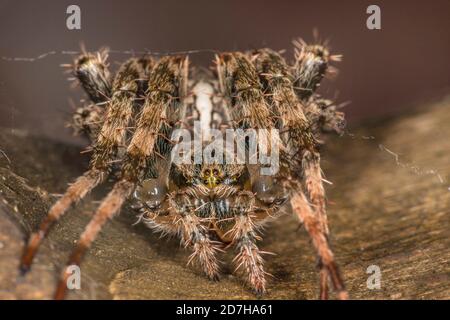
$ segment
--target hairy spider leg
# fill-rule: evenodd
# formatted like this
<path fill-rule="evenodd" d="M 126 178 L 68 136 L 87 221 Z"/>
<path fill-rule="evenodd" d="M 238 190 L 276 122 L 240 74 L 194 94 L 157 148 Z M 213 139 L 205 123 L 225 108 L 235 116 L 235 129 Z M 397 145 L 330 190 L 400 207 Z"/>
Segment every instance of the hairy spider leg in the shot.
<path fill-rule="evenodd" d="M 219 264 L 220 263 L 216 256 L 217 252 L 222 252 L 222 243 L 212 240 L 209 233 L 208 224 L 196 214 L 198 209 L 205 205 L 209 205 L 208 201 L 201 201 L 198 197 L 198 192 L 189 187 L 174 191 L 168 195 L 168 202 L 170 206 L 167 208 L 161 209 L 156 212 L 145 210 L 146 216 L 145 221 L 147 225 L 153 229 L 166 233 L 175 234 L 179 236 L 184 247 L 189 247 L 193 250 L 189 258 L 188 263 L 198 263 L 209 279 L 216 281 L 219 280 L 220 269 Z"/>
<path fill-rule="evenodd" d="M 121 178 L 103 200 L 82 234 L 61 275 L 55 294 L 55 299 L 64 299 L 67 289 L 68 267 L 72 265 L 79 265 L 84 255 L 106 222 L 118 213 L 124 202 L 131 194 L 139 180 L 143 178 L 148 167 L 148 159 L 153 154 L 160 130 L 165 124 L 164 120 L 171 105 L 177 100 L 184 99 L 183 83 L 187 80 L 187 58 L 177 57 L 164 57 L 158 62 L 150 73 L 147 94 L 140 116 L 137 122 L 135 131 L 127 148 L 122 167 Z M 185 110 L 179 110 L 181 117 Z"/>
<path fill-rule="evenodd" d="M 102 97 L 106 103 L 106 112 L 103 125 L 96 141 L 93 145 L 93 153 L 89 170 L 75 180 L 60 199 L 51 207 L 46 217 L 41 223 L 38 231 L 32 234 L 22 256 L 20 266 L 22 273 L 26 273 L 29 269 L 39 246 L 48 233 L 51 227 L 66 211 L 72 204 L 78 202 L 107 177 L 118 148 L 124 141 L 128 125 L 133 114 L 133 103 L 136 98 L 138 87 L 136 80 L 144 76 L 141 64 L 135 59 L 131 59 L 124 63 L 117 73 L 112 86 L 112 96 L 110 96 L 110 85 L 106 84 L 108 71 L 104 61 L 98 59 L 97 55 L 86 54 L 77 59 L 74 66 L 74 71 L 83 87 L 96 102 Z M 92 92 L 99 92 L 97 96 Z"/>
<path fill-rule="evenodd" d="M 321 267 L 320 272 L 320 284 L 322 286 L 320 293 L 320 298 L 324 299 L 328 299 L 328 290 L 327 277 L 330 277 L 333 287 L 336 292 L 339 299 L 348 299 L 348 294 L 345 288 L 344 283 L 340 275 L 339 270 L 328 242 L 328 238 L 321 225 L 321 222 L 316 213 L 312 211 L 311 207 L 303 193 L 295 193 L 291 199 L 291 204 L 294 212 L 305 227 L 311 238 L 314 246 L 320 258 L 319 267 Z M 324 274 L 326 268 L 327 274 Z"/>
<path fill-rule="evenodd" d="M 225 98 L 233 127 L 243 129 L 251 128 L 256 129 L 270 129 L 274 127 L 273 120 L 262 91 L 262 87 L 255 68 L 247 55 L 237 52 L 222 54 L 216 57 L 217 72 L 222 93 Z M 254 195 L 251 191 L 240 195 L 235 199 L 237 208 L 234 219 L 234 226 L 232 230 L 233 240 L 237 253 L 235 260 L 237 264 L 236 270 L 242 267 L 247 276 L 247 280 L 257 295 L 262 295 L 266 290 L 265 272 L 263 266 L 264 261 L 256 244 L 260 238 L 256 233 L 256 226 L 252 218 L 254 214 Z M 256 169 L 251 166 L 247 166 L 249 172 L 256 173 Z M 251 179 L 255 179 L 255 174 L 250 174 Z"/>
<path fill-rule="evenodd" d="M 337 266 L 333 259 L 333 255 L 329 246 L 329 231 L 326 210 L 325 192 L 322 181 L 323 179 L 320 164 L 320 154 L 315 146 L 312 148 L 301 148 L 301 166 L 303 175 L 302 180 L 306 195 L 311 203 L 310 210 L 306 209 L 304 201 L 305 195 L 298 193 L 291 198 L 292 207 L 297 209 L 296 213 L 302 222 L 306 216 L 308 221 L 316 219 L 319 227 L 313 226 L 305 227 L 312 238 L 319 255 L 320 282 L 320 288 L 319 295 L 321 299 L 328 299 L 328 279 L 331 279 L 334 289 L 338 293 L 338 297 L 344 299 L 348 297 L 345 287 Z M 330 61 L 340 61 L 340 56 L 336 55 L 330 55 L 328 48 L 320 44 L 308 45 L 303 41 L 300 40 L 293 43 L 296 48 L 294 65 L 291 69 L 294 76 L 293 87 L 304 109 L 308 107 L 314 99 L 314 93 L 319 86 L 321 81 L 327 72 Z M 315 124 L 310 124 L 310 130 L 314 129 Z M 325 239 L 325 241 L 318 241 L 317 239 Z M 326 256 L 323 255 L 326 253 L 332 253 Z M 306 204 L 310 205 L 307 200 Z M 311 216 L 309 212 L 313 213 Z"/>
<path fill-rule="evenodd" d="M 286 133 L 283 137 L 286 147 L 282 155 L 285 168 L 289 174 L 304 180 L 304 186 L 312 202 L 322 229 L 326 236 L 328 235 L 328 226 L 325 208 L 325 199 L 320 168 L 320 159 L 316 147 L 317 142 L 309 122 L 305 115 L 303 103 L 298 99 L 294 89 L 293 78 L 290 72 L 290 68 L 280 54 L 270 49 L 263 49 L 255 52 L 255 64 L 262 81 L 268 102 L 279 118 L 278 127 Z M 315 71 L 305 71 L 310 64 L 315 65 L 310 61 L 303 61 L 307 66 L 300 65 L 300 79 L 311 86 L 307 92 L 313 92 L 317 87 L 316 79 L 320 80 L 322 76 L 317 76 Z M 320 284 L 320 296 L 324 298 L 328 297 L 328 273 L 319 252 Z M 302 189 L 291 183 L 288 187 L 296 193 L 302 194 Z M 301 78 L 310 75 L 315 75 L 313 79 L 307 79 Z M 301 161 L 297 161 L 299 153 Z M 319 70 L 325 72 L 324 68 Z"/>

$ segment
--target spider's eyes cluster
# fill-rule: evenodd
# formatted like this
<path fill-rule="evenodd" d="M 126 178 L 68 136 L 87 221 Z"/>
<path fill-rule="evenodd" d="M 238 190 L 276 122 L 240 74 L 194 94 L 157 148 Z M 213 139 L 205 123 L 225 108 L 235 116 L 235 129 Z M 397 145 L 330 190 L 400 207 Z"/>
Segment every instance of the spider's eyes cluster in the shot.
<path fill-rule="evenodd" d="M 209 169 L 207 169 L 203 172 L 205 173 L 203 174 L 208 176 L 212 174 L 214 176 L 218 176 L 219 174 L 219 170 L 215 169 L 211 170 Z"/>
<path fill-rule="evenodd" d="M 203 170 L 201 175 L 202 183 L 209 188 L 213 188 L 215 187 L 222 182 L 221 176 L 221 172 L 218 168 L 208 169 L 210 168 Z"/>

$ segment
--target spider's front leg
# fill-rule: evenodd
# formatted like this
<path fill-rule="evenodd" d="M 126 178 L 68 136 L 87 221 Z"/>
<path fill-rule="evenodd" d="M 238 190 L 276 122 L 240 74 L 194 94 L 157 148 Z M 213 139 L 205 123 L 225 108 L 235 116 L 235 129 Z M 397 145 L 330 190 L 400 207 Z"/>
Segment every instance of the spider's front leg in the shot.
<path fill-rule="evenodd" d="M 347 295 L 332 254 L 328 244 L 328 225 L 325 207 L 325 192 L 323 188 L 319 154 L 316 147 L 317 141 L 309 121 L 305 116 L 304 104 L 317 87 L 326 70 L 329 54 L 325 48 L 320 46 L 304 46 L 297 55 L 297 62 L 294 67 L 296 78 L 291 75 L 290 69 L 282 57 L 277 53 L 269 49 L 264 49 L 257 52 L 255 63 L 268 96 L 268 100 L 275 113 L 280 115 L 279 125 L 288 135 L 283 138 L 286 145 L 286 153 L 281 155 L 284 166 L 289 173 L 288 182 L 292 177 L 301 181 L 309 199 L 312 203 L 312 209 L 307 202 L 302 192 L 302 186 L 292 182 L 287 183 L 293 194 L 291 201 L 294 211 L 305 224 L 319 254 L 320 282 L 320 297 L 325 300 L 328 296 L 328 276 L 332 281 L 333 285 L 340 298 L 345 298 Z M 293 85 L 297 81 L 304 87 L 296 93 Z"/>
<path fill-rule="evenodd" d="M 178 193 L 169 199 L 171 206 L 175 209 L 177 216 L 175 219 L 175 223 L 179 231 L 182 241 L 186 247 L 190 246 L 194 252 L 190 256 L 188 264 L 194 261 L 198 261 L 200 265 L 208 277 L 212 280 L 219 280 L 219 264 L 216 255 L 217 251 L 221 250 L 217 242 L 212 241 L 209 237 L 209 230 L 202 222 L 200 218 L 195 214 L 197 209 L 204 204 L 200 201 L 194 201 L 197 200 L 190 195 L 184 193 Z"/>
<path fill-rule="evenodd" d="M 157 179 L 149 179 L 143 186 L 138 188 L 136 196 L 140 202 L 144 202 L 144 222 L 151 228 L 170 234 L 177 234 L 181 239 L 183 246 L 192 248 L 193 252 L 190 257 L 188 264 L 192 262 L 198 262 L 205 274 L 212 280 L 219 280 L 219 262 L 216 256 L 217 251 L 221 251 L 219 243 L 211 240 L 209 236 L 208 221 L 203 222 L 201 218 L 197 215 L 198 209 L 210 204 L 200 199 L 193 188 L 187 188 L 174 191 L 156 201 L 149 191 L 157 189 L 163 189 L 163 187 Z"/>
<path fill-rule="evenodd" d="M 246 273 L 248 282 L 255 292 L 257 296 L 263 295 L 266 291 L 266 281 L 265 277 L 266 273 L 263 266 L 264 262 L 259 249 L 256 244 L 257 241 L 262 239 L 257 235 L 256 224 L 268 216 L 267 212 L 255 213 L 255 199 L 253 193 L 246 191 L 242 191 L 234 197 L 231 207 L 234 214 L 234 225 L 228 232 L 233 244 L 237 250 L 237 254 L 233 261 L 237 264 L 235 272 L 241 269 Z"/>
<path fill-rule="evenodd" d="M 142 64 L 136 59 L 131 59 L 124 63 L 115 76 L 112 85 L 106 63 L 106 54 L 96 54 L 85 53 L 75 61 L 73 72 L 92 101 L 96 105 L 105 105 L 105 111 L 100 132 L 92 144 L 93 152 L 89 169 L 72 184 L 63 195 L 50 209 L 47 215 L 41 223 L 38 231 L 32 234 L 22 256 L 20 267 L 22 273 L 26 273 L 30 268 L 34 257 L 42 241 L 48 233 L 52 225 L 69 209 L 71 205 L 81 200 L 94 188 L 106 179 L 117 155 L 117 149 L 124 141 L 129 123 L 133 114 L 133 104 L 138 93 L 137 79 L 143 77 Z"/>
<path fill-rule="evenodd" d="M 343 114 L 339 113 L 335 114 L 336 118 L 326 119 L 322 116 L 323 112 L 327 109 L 320 101 L 313 96 L 321 81 L 327 72 L 330 61 L 341 61 L 341 55 L 331 55 L 327 47 L 318 44 L 314 45 L 308 45 L 302 40 L 294 42 L 296 49 L 295 56 L 296 60 L 294 65 L 291 69 L 294 76 L 293 87 L 300 101 L 299 106 L 305 110 L 306 114 L 310 115 L 309 132 L 313 133 L 313 128 L 318 127 L 322 128 L 325 124 L 321 123 L 322 120 L 341 122 L 343 121 Z M 322 181 L 322 174 L 320 164 L 320 155 L 315 145 L 313 145 L 309 148 L 303 148 L 301 165 L 303 170 L 303 182 L 308 196 L 313 204 L 321 223 L 323 229 L 328 237 L 329 232 L 325 204 L 325 193 Z M 311 108 L 317 108 L 317 113 L 311 112 Z M 323 108 L 319 106 L 323 105 Z"/>
<path fill-rule="evenodd" d="M 308 201 L 303 193 L 296 193 L 291 199 L 291 203 L 293 210 L 298 216 L 300 220 L 311 237 L 313 244 L 317 251 L 320 258 L 319 264 L 321 275 L 320 281 L 321 289 L 320 295 L 322 299 L 328 299 L 328 289 L 327 277 L 329 276 L 333 285 L 334 290 L 337 292 L 339 299 L 348 299 L 348 294 L 345 288 L 344 283 L 340 275 L 338 267 L 335 261 L 334 256 L 328 242 L 328 234 L 322 229 L 321 222 L 316 213 L 311 208 Z"/>
<path fill-rule="evenodd" d="M 329 231 L 326 210 L 325 192 L 320 164 L 320 155 L 316 148 L 310 148 L 302 151 L 301 165 L 303 174 L 302 181 L 308 200 L 302 192 L 297 192 L 291 199 L 291 203 L 294 210 L 310 235 L 319 254 L 320 282 L 320 296 L 323 300 L 328 298 L 328 278 L 330 278 L 334 288 L 340 299 L 347 299 L 348 295 L 331 250 L 329 246 Z M 313 95 L 328 70 L 330 61 L 341 61 L 341 55 L 331 55 L 327 47 L 320 45 L 308 45 L 302 41 L 295 43 L 296 49 L 296 62 L 292 68 L 295 78 L 294 89 L 307 114 L 312 115 L 311 108 L 318 105 L 317 101 Z M 324 120 L 332 124 L 343 123 L 343 114 L 338 112 L 327 112 L 327 108 L 318 108 L 318 116 L 309 118 L 311 130 L 318 127 L 323 129 L 327 123 L 320 123 Z M 312 208 L 308 203 L 312 202 Z"/>
<path fill-rule="evenodd" d="M 56 300 L 64 298 L 66 293 L 68 275 L 67 268 L 71 265 L 79 265 L 82 258 L 106 222 L 117 214 L 125 201 L 131 194 L 138 182 L 142 180 L 149 167 L 149 159 L 155 156 L 155 148 L 160 138 L 160 133 L 169 125 L 172 129 L 177 125 L 173 122 L 166 124 L 165 120 L 173 117 L 182 118 L 185 112 L 184 100 L 186 91 L 185 86 L 188 76 L 187 59 L 180 57 L 167 57 L 161 59 L 154 67 L 150 73 L 146 95 L 139 117 L 136 123 L 136 128 L 124 156 L 120 180 L 116 183 L 108 194 L 103 200 L 83 232 L 62 273 L 55 295 Z M 120 116 L 124 110 L 113 110 L 117 113 L 114 118 L 105 120 L 105 124 L 110 123 L 122 122 L 129 117 Z M 96 154 L 92 161 L 95 164 L 102 160 L 103 154 Z M 133 77 L 128 81 L 134 81 L 137 77 Z M 120 130 L 126 130 L 122 125 Z M 113 129 L 107 125 L 106 129 Z M 106 128 L 104 124 L 102 131 Z"/>
<path fill-rule="evenodd" d="M 232 53 L 225 53 L 217 57 L 216 61 L 220 87 L 221 91 L 225 98 L 226 109 L 230 116 L 233 127 L 240 129 L 274 129 L 274 113 L 270 111 L 262 90 L 262 86 L 257 71 L 247 55 L 237 52 Z M 266 287 L 265 272 L 263 268 L 263 260 L 256 243 L 259 238 L 256 232 L 255 219 L 261 220 L 267 217 L 270 210 L 255 211 L 255 203 L 265 200 L 269 202 L 281 200 L 268 192 L 262 195 L 262 199 L 255 199 L 253 193 L 244 191 L 236 195 L 234 207 L 236 212 L 234 226 L 229 232 L 238 251 L 236 259 L 238 263 L 238 268 L 243 267 L 248 276 L 248 281 L 258 295 L 264 294 Z M 266 185 L 259 178 L 259 174 L 254 165 L 246 164 L 250 174 L 251 188 L 265 190 Z M 257 142 L 273 141 L 266 138 Z M 268 150 L 270 145 L 260 146 Z"/>

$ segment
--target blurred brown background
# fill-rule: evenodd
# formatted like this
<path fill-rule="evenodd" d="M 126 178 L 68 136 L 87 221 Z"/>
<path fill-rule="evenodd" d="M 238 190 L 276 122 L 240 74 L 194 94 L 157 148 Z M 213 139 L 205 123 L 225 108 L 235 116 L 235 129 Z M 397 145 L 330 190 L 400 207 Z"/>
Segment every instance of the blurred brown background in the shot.
<path fill-rule="evenodd" d="M 196 49 L 243 50 L 266 46 L 276 49 L 288 48 L 287 55 L 292 56 L 291 40 L 300 36 L 312 41 L 312 29 L 317 27 L 322 37 L 330 39 L 333 51 L 344 55 L 344 61 L 338 64 L 340 73 L 336 80 L 326 82 L 321 90 L 327 97 L 337 96 L 337 102 L 352 101 L 345 109 L 350 122 L 395 113 L 406 108 L 413 108 L 422 102 L 440 98 L 450 91 L 450 0 L 420 1 L 244 1 L 145 1 L 141 0 L 119 1 L 34 1 L 0 0 L 0 57 L 34 57 L 49 51 L 79 50 L 79 43 L 84 42 L 90 51 L 106 45 L 115 50 L 178 51 Z M 73 141 L 70 130 L 64 129 L 64 123 L 70 116 L 69 98 L 77 102 L 83 95 L 77 90 L 71 90 L 60 64 L 73 61 L 71 56 L 58 53 L 33 62 L 13 62 L 0 58 L 0 126 L 23 128 L 61 140 Z M 371 3 L 381 6 L 382 30 L 367 30 L 366 25 L 366 9 Z M 66 28 L 66 7 L 74 3 L 81 7 L 81 31 L 71 31 Z M 212 59 L 212 53 L 203 52 L 192 55 L 193 62 L 207 67 Z M 112 53 L 111 62 L 127 59 L 125 54 Z"/>

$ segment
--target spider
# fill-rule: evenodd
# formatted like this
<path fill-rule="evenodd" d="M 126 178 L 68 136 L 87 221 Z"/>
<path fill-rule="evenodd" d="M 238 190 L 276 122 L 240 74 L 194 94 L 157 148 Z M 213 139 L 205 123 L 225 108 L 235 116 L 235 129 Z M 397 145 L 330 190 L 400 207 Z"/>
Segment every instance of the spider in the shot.
<path fill-rule="evenodd" d="M 179 236 L 183 245 L 193 250 L 188 262 L 196 262 L 210 279 L 218 280 L 220 272 L 218 254 L 228 248 L 234 248 L 236 268 L 243 272 L 249 285 L 258 296 L 266 292 L 266 274 L 262 253 L 256 244 L 261 238 L 261 227 L 268 221 L 279 216 L 285 203 L 290 202 L 293 211 L 307 231 L 317 252 L 320 281 L 319 298 L 328 299 L 330 282 L 339 299 L 347 299 L 348 295 L 330 247 L 319 151 L 321 133 L 327 131 L 341 132 L 344 116 L 332 102 L 322 98 L 315 92 L 325 74 L 330 71 L 329 62 L 340 60 L 340 56 L 330 54 L 326 44 L 308 44 L 298 39 L 295 43 L 295 61 L 289 65 L 280 53 L 267 48 L 248 52 L 228 52 L 216 54 L 214 71 L 199 72 L 190 66 L 188 56 L 177 55 L 133 57 L 122 64 L 113 78 L 110 74 L 107 63 L 107 50 L 91 53 L 84 52 L 72 64 L 68 65 L 90 99 L 91 103 L 78 109 L 73 116 L 72 126 L 90 138 L 92 155 L 88 170 L 71 184 L 65 193 L 51 208 L 37 231 L 31 235 L 23 254 L 20 267 L 23 274 L 29 270 L 38 248 L 54 223 L 74 204 L 81 200 L 94 188 L 112 176 L 116 181 L 112 189 L 102 201 L 82 234 L 61 275 L 54 298 L 61 299 L 66 295 L 68 274 L 65 269 L 71 265 L 79 265 L 84 255 L 106 222 L 117 214 L 127 199 L 134 199 L 141 220 L 155 230 Z M 170 136 L 178 128 L 191 128 L 192 119 L 200 119 L 202 128 L 279 129 L 280 167 L 276 175 L 262 175 L 260 170 L 264 165 L 213 163 L 175 164 L 170 154 L 177 143 Z M 209 103 L 210 109 L 200 106 L 201 101 Z M 198 90 L 199 86 L 208 90 Z"/>

